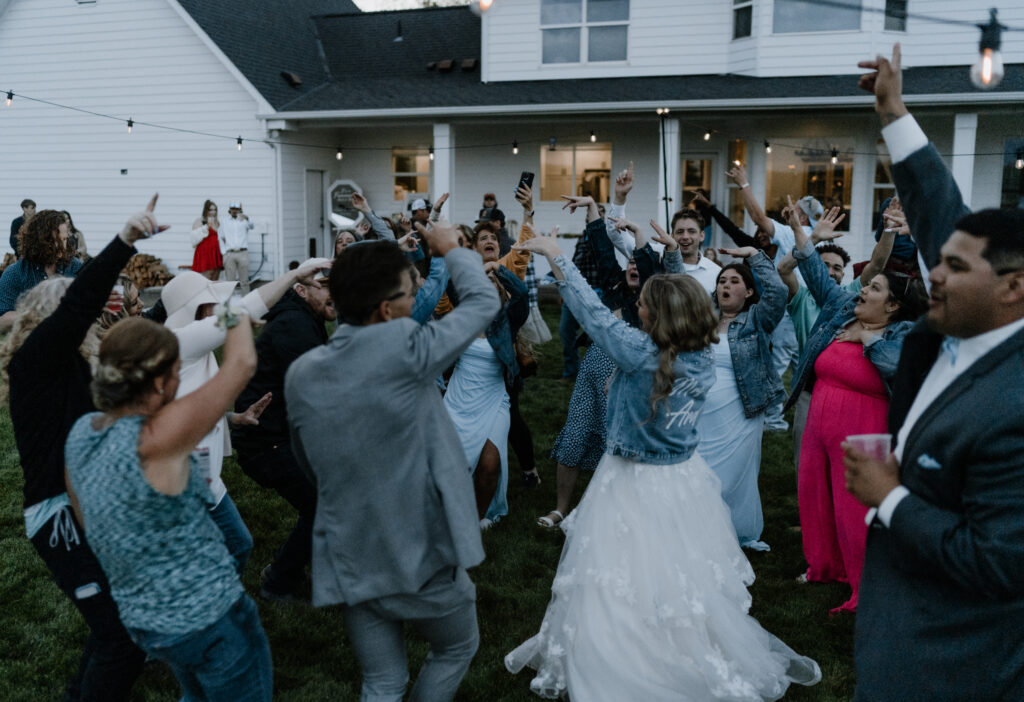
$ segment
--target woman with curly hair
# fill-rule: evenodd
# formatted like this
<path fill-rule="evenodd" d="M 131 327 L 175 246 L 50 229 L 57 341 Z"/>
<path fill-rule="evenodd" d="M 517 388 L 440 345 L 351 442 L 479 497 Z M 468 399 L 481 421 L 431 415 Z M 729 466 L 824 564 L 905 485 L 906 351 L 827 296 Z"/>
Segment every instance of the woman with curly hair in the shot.
<path fill-rule="evenodd" d="M 121 622 L 107 579 L 71 509 L 65 483 L 65 440 L 75 420 L 94 409 L 90 393 L 91 371 L 82 349 L 106 304 L 121 270 L 136 251 L 133 243 L 160 230 L 154 215 L 155 195 L 146 210 L 133 216 L 114 239 L 75 280 L 53 276 L 24 295 L 18 303 L 16 322 L 0 349 L 0 365 L 6 382 L 12 427 L 24 475 L 24 517 L 27 536 L 53 576 L 54 581 L 82 614 L 89 631 L 77 675 L 68 683 L 64 700 L 126 700 L 143 666 L 144 654 L 134 645 Z M 64 222 L 57 211 L 47 221 Z"/>
<path fill-rule="evenodd" d="M 578 507 L 561 522 L 567 537 L 552 587 L 552 597 L 538 633 L 506 656 L 505 665 L 513 674 L 528 666 L 537 671 L 530 688 L 541 697 L 556 698 L 567 693 L 572 700 L 779 699 L 790 683 L 815 684 L 822 674 L 814 660 L 798 655 L 747 614 L 752 601 L 746 589 L 755 576 L 740 547 L 716 477 L 699 454 L 697 426 L 715 373 L 710 345 L 718 341 L 717 320 L 703 285 L 689 275 L 655 275 L 642 287 L 637 308 L 643 331 L 615 318 L 554 240 L 540 237 L 519 247 L 547 256 L 564 301 L 589 336 L 616 364 L 607 395 L 607 449 Z"/>
<path fill-rule="evenodd" d="M 43 210 L 22 226 L 18 234 L 19 259 L 5 269 L 0 277 L 0 333 L 10 329 L 16 318 L 15 308 L 20 295 L 44 280 L 58 276 L 74 277 L 82 267 L 68 241 L 69 233 L 68 221 L 63 212 L 55 210 Z"/>

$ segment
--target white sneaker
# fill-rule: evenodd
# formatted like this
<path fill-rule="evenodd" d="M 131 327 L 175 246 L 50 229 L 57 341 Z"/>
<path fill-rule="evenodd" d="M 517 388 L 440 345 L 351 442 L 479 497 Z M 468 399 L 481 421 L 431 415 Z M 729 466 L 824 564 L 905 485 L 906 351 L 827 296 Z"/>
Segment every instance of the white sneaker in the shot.
<path fill-rule="evenodd" d="M 490 519 L 485 517 L 486 518 L 481 519 L 479 523 L 481 531 L 487 530 L 493 526 L 494 522 Z"/>

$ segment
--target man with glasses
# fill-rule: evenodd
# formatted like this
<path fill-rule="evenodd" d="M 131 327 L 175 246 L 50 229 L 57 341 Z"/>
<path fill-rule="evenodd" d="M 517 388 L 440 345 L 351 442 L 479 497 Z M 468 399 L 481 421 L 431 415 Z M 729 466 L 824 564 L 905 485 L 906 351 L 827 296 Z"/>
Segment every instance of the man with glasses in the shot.
<path fill-rule="evenodd" d="M 969 215 L 950 170 L 904 106 L 898 44 L 890 61 L 880 56 L 859 65 L 872 71 L 860 78 L 861 87 L 873 93 L 892 163 L 893 176 L 930 285 L 929 312 L 905 338 L 888 419 L 896 450 L 886 461 L 874 460 L 845 444 L 847 489 L 872 509 L 856 626 L 855 654 L 857 685 L 854 700 L 1020 700 L 1024 698 L 1024 422 L 1019 406 L 1024 388 L 1024 211 L 989 209 Z"/>
<path fill-rule="evenodd" d="M 238 452 L 238 461 L 244 472 L 263 487 L 274 490 L 298 511 L 298 521 L 273 561 L 261 571 L 259 596 L 266 600 L 279 602 L 305 598 L 305 593 L 298 592 L 305 579 L 305 568 L 310 564 L 313 526 L 316 506 L 316 487 L 295 461 L 290 440 L 284 391 L 285 375 L 292 362 L 306 352 L 327 342 L 326 322 L 334 320 L 336 316 L 327 285 L 330 269 L 320 269 L 310 278 L 298 280 L 266 316 L 267 324 L 256 341 L 258 364 L 256 373 L 236 401 L 236 411 L 241 413 L 253 404 L 269 396 L 269 402 L 259 419 L 258 425 L 235 425 L 232 430 L 232 442 Z"/>
<path fill-rule="evenodd" d="M 363 671 L 362 699 L 402 700 L 409 677 L 402 623 L 408 621 L 431 646 L 409 699 L 443 702 L 453 698 L 478 646 L 475 588 L 465 570 L 484 559 L 471 474 L 461 443 L 434 381 L 486 329 L 500 308 L 497 292 L 487 277 L 478 253 L 458 246 L 459 230 L 441 221 L 428 230 L 416 223 L 435 257 L 443 257 L 460 304 L 442 319 L 421 324 L 411 318 L 416 290 L 405 253 L 393 242 L 375 241 L 351 245 L 335 260 L 328 285 L 341 324 L 328 343 L 299 358 L 288 371 L 285 386 L 293 446 L 300 465 L 314 477 L 318 490 L 313 545 L 313 605 L 340 605 L 347 635 Z"/>

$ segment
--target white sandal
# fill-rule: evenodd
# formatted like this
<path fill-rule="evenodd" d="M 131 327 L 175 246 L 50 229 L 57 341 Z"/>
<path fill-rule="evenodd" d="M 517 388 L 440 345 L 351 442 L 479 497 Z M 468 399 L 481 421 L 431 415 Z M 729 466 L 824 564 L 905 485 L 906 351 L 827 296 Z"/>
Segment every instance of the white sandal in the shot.
<path fill-rule="evenodd" d="M 537 521 L 538 525 L 547 528 L 554 528 L 564 520 L 564 515 L 556 509 L 548 513 L 550 514 L 540 517 Z M 552 518 L 552 515 L 557 516 L 557 520 Z"/>

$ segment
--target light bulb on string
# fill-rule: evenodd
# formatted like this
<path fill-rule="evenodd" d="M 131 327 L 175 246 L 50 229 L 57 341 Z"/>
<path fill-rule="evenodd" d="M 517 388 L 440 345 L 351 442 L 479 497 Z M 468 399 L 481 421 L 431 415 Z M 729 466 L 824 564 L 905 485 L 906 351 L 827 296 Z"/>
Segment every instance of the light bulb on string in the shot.
<path fill-rule="evenodd" d="M 489 10 L 494 5 L 494 0 L 472 0 L 469 4 L 470 9 L 475 15 L 481 16 Z"/>
<path fill-rule="evenodd" d="M 831 163 L 834 165 L 838 163 L 839 151 L 835 148 L 831 148 Z"/>
<path fill-rule="evenodd" d="M 514 155 L 518 155 L 519 151 L 518 142 L 514 139 L 512 146 L 512 152 Z"/>
<path fill-rule="evenodd" d="M 132 118 L 127 119 L 127 130 L 128 134 L 131 134 L 132 132 L 133 127 L 134 123 Z"/>
<path fill-rule="evenodd" d="M 999 50 L 1001 45 L 1001 32 L 1004 27 L 997 20 L 997 10 L 993 8 L 990 12 L 990 19 L 988 23 L 977 25 L 981 32 L 981 37 L 979 45 L 979 56 L 971 67 L 970 74 L 971 81 L 977 88 L 985 90 L 995 88 L 1001 81 L 1004 75 L 1003 59 Z"/>
<path fill-rule="evenodd" d="M 237 150 L 241 152 L 242 148 L 243 140 L 241 136 L 237 136 Z"/>
<path fill-rule="evenodd" d="M 590 139 L 591 143 L 595 143 L 597 139 L 596 135 L 593 129 L 590 132 Z"/>
<path fill-rule="evenodd" d="M 430 161 L 434 161 L 435 156 L 433 147 L 429 147 L 428 153 L 429 155 L 429 159 Z"/>
<path fill-rule="evenodd" d="M 772 149 L 770 144 L 766 139 L 764 142 L 765 150 L 767 154 L 771 154 L 772 153 Z"/>
<path fill-rule="evenodd" d="M 11 106 L 14 95 L 13 91 L 8 91 L 6 97 L 6 106 L 9 107 Z"/>
<path fill-rule="evenodd" d="M 1017 151 L 1016 156 L 1015 167 L 1018 171 L 1024 169 L 1024 151 Z"/>
<path fill-rule="evenodd" d="M 703 137 L 704 141 L 709 141 L 711 138 L 711 133 L 708 131 L 706 131 Z"/>
<path fill-rule="evenodd" d="M 336 160 L 341 161 L 343 158 L 343 151 L 341 147 L 337 147 L 336 154 Z"/>

